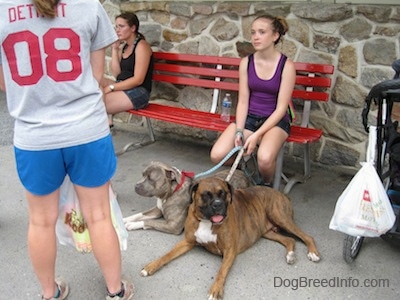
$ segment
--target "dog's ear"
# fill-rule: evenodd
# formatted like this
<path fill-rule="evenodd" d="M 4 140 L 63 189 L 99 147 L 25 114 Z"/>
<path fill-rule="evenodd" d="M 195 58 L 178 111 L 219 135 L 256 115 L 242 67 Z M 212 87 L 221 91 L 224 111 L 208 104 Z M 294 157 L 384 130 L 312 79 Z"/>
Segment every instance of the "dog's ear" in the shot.
<path fill-rule="evenodd" d="M 177 168 L 173 167 L 165 170 L 167 178 L 172 181 L 178 181 L 177 179 L 180 173 L 180 172 Z"/>
<path fill-rule="evenodd" d="M 225 181 L 227 185 L 230 195 L 230 201 L 232 204 L 234 192 L 234 187 L 227 181 Z"/>
<path fill-rule="evenodd" d="M 166 176 L 169 180 L 173 180 L 174 178 L 174 172 L 173 174 L 172 170 L 168 169 L 166 171 L 165 169 Z"/>
<path fill-rule="evenodd" d="M 199 184 L 198 182 L 193 182 L 190 187 L 189 192 L 190 190 L 190 203 L 194 202 L 193 201 L 193 198 L 194 192 L 195 194 L 198 188 Z"/>

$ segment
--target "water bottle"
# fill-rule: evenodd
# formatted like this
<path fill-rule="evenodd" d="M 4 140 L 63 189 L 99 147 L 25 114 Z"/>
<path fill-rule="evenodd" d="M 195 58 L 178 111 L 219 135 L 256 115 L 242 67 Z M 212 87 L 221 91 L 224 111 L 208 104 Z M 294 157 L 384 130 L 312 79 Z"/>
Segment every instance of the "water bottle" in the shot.
<path fill-rule="evenodd" d="M 222 102 L 222 106 L 221 119 L 226 122 L 230 122 L 230 115 L 231 107 L 232 103 L 230 94 L 228 93 L 227 92 Z"/>

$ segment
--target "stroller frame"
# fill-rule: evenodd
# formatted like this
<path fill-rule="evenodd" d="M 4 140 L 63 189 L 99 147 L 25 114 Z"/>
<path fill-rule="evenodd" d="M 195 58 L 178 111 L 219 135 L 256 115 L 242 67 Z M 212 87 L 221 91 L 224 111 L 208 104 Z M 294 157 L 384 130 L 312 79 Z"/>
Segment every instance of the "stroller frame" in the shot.
<path fill-rule="evenodd" d="M 369 132 L 368 117 L 369 110 L 372 100 L 378 106 L 376 126 L 377 134 L 375 167 L 378 174 L 381 179 L 386 191 L 389 192 L 392 184 L 391 179 L 391 170 L 389 162 L 389 143 L 391 140 L 391 132 L 396 131 L 398 123 L 392 121 L 392 113 L 394 102 L 400 102 L 400 59 L 394 62 L 392 66 L 396 73 L 393 79 L 383 81 L 373 86 L 366 98 L 364 108 L 362 112 L 363 125 L 366 131 Z M 364 240 L 364 236 L 352 236 L 345 234 L 343 246 L 343 257 L 346 263 L 352 263 L 358 255 Z M 400 219 L 399 215 L 400 209 L 400 205 L 391 203 L 396 216 L 396 220 L 394 225 L 391 230 L 381 236 L 382 239 L 400 245 Z"/>

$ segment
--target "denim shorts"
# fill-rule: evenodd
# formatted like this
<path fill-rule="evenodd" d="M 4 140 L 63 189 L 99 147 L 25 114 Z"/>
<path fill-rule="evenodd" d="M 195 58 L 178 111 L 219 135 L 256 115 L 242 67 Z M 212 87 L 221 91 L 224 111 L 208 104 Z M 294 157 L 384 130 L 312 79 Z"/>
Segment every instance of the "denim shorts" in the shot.
<path fill-rule="evenodd" d="M 268 118 L 269 117 L 263 117 L 259 116 L 249 113 L 247 116 L 245 123 L 245 129 L 247 129 L 253 132 L 254 132 L 259 129 Z M 282 119 L 278 122 L 277 126 L 284 130 L 289 136 L 290 133 L 290 123 L 286 120 Z"/>
<path fill-rule="evenodd" d="M 146 88 L 142 87 L 135 87 L 135 88 L 128 90 L 123 90 L 131 101 L 135 110 L 137 110 L 143 108 L 147 106 L 149 102 L 150 93 Z"/>
<path fill-rule="evenodd" d="M 85 187 L 97 187 L 102 185 L 111 179 L 115 172 L 117 162 L 111 136 L 109 135 L 96 141 L 85 144 L 58 149 L 36 151 L 24 150 L 14 147 L 18 175 L 25 189 L 36 195 L 46 195 L 52 193 L 60 187 L 66 175 L 69 174 L 71 181 L 75 184 Z"/>

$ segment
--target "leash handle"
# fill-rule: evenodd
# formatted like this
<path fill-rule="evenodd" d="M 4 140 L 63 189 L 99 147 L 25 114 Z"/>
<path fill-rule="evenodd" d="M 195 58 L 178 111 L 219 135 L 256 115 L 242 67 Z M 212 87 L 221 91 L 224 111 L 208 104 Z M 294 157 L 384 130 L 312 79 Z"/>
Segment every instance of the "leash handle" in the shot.
<path fill-rule="evenodd" d="M 242 147 L 239 152 L 226 178 L 225 181 L 229 182 L 231 178 L 232 177 L 235 170 L 236 170 L 239 163 L 242 157 L 244 152 L 244 148 Z"/>

